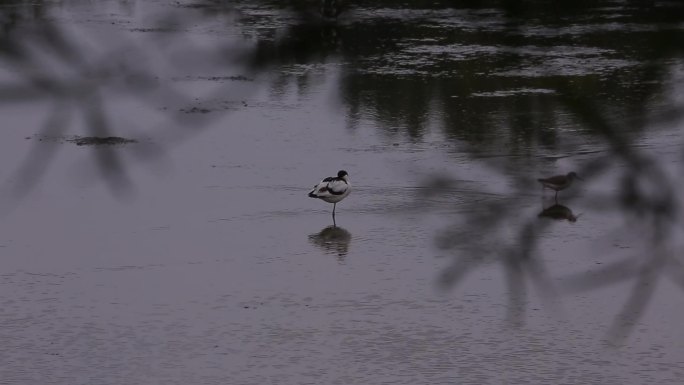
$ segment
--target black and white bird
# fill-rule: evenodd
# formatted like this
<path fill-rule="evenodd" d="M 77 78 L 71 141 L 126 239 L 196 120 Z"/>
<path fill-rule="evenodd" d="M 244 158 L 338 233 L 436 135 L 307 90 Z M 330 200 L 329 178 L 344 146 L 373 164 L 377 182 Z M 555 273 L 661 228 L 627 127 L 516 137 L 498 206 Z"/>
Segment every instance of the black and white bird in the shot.
<path fill-rule="evenodd" d="M 348 196 L 351 191 L 351 186 L 348 174 L 345 170 L 340 170 L 337 175 L 337 177 L 328 177 L 324 179 L 319 183 L 315 185 L 313 189 L 307 195 L 312 198 L 317 198 L 329 203 L 334 203 L 332 214 L 333 220 L 335 223 L 335 212 L 336 204 Z"/>

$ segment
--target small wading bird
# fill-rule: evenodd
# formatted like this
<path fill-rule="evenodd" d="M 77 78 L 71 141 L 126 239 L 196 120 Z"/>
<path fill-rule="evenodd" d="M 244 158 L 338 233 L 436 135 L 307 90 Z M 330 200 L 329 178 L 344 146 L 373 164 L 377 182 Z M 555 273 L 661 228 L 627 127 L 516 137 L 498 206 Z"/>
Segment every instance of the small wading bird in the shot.
<path fill-rule="evenodd" d="M 574 172 L 570 172 L 566 175 L 558 175 L 547 178 L 541 178 L 537 180 L 546 188 L 552 189 L 556 191 L 555 195 L 555 199 L 557 199 L 558 192 L 567 188 L 571 185 L 574 179 L 584 180 Z"/>
<path fill-rule="evenodd" d="M 324 179 L 319 183 L 309 192 L 308 196 L 312 198 L 317 198 L 329 203 L 334 203 L 332 214 L 334 224 L 335 222 L 335 212 L 336 204 L 349 195 L 351 188 L 348 177 L 348 173 L 344 170 L 340 170 L 337 175 L 337 177 L 328 177 Z"/>

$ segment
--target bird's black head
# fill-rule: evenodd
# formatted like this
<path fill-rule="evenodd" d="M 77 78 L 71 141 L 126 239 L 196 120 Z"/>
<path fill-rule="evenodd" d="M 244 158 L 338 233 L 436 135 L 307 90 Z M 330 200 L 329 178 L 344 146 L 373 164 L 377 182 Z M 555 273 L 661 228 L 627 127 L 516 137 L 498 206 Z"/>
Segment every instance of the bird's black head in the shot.
<path fill-rule="evenodd" d="M 340 170 L 337 175 L 338 178 L 342 178 L 348 175 L 348 173 L 344 170 Z"/>

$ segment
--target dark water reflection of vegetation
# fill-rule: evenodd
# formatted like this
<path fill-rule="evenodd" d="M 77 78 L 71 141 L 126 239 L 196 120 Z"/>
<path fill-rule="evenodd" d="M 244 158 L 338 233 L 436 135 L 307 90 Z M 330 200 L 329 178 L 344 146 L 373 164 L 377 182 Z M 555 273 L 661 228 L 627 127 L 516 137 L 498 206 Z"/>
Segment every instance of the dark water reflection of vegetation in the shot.
<path fill-rule="evenodd" d="M 643 130 L 645 117 L 652 116 L 667 89 L 673 65 L 682 57 L 684 36 L 682 10 L 678 3 L 605 1 L 573 6 L 530 1 L 448 2 L 413 2 L 399 5 L 391 1 L 343 1 L 342 11 L 336 20 L 320 18 L 316 1 L 272 2 L 267 1 L 225 2 L 199 1 L 176 5 L 194 17 L 213 19 L 222 14 L 230 14 L 246 36 L 256 40 L 253 51 L 243 57 L 248 72 L 301 64 L 340 62 L 339 92 L 352 124 L 361 116 L 372 116 L 383 130 L 401 130 L 418 139 L 433 117 L 437 115 L 447 136 L 476 145 L 474 149 L 504 140 L 513 152 L 532 145 L 559 146 L 559 129 L 577 123 L 577 119 L 569 119 L 562 97 L 590 97 L 592 105 L 631 131 Z M 0 42 L 5 60 L 20 61 L 30 59 L 21 53 L 26 31 L 20 26 L 33 20 L 50 20 L 50 4 L 15 1 L 2 6 L 3 38 Z M 306 89 L 310 74 L 284 72 L 273 86 L 291 81 Z M 42 42 L 68 50 L 58 33 Z M 34 29 L 34 33 L 53 34 L 58 26 L 53 23 L 50 28 Z M 172 20 L 175 30 L 183 30 L 182 21 Z M 585 130 L 590 134 L 595 130 L 588 125 Z M 12 98 L 6 92 L 2 99 Z"/>
<path fill-rule="evenodd" d="M 211 50 L 220 52 L 215 64 L 238 63 L 246 78 L 267 73 L 274 88 L 293 83 L 305 91 L 316 79 L 314 75 L 290 70 L 299 65 L 321 65 L 324 71 L 339 72 L 337 88 L 352 129 L 362 119 L 372 119 L 383 132 L 405 134 L 417 142 L 436 120 L 447 137 L 473 155 L 495 147 L 511 155 L 535 155 L 541 148 L 555 152 L 572 151 L 575 141 L 566 140 L 568 130 L 580 138 L 605 142 L 610 154 L 577 171 L 589 179 L 617 160 L 632 165 L 623 179 L 622 209 L 653 220 L 655 239 L 661 242 L 678 214 L 673 187 L 657 160 L 636 151 L 631 144 L 632 135 L 654 127 L 653 121 L 682 119 L 682 107 L 670 104 L 671 80 L 684 59 L 684 7 L 678 2 L 642 1 L 607 1 L 567 3 L 539 1 L 420 1 L 399 3 L 391 1 L 347 1 L 336 19 L 322 18 L 316 1 L 250 1 L 199 1 L 174 4 L 168 18 L 139 31 L 182 32 L 198 23 L 224 22 L 245 39 L 248 48 L 240 50 L 219 41 Z M 112 86 L 142 99 L 160 97 L 182 100 L 184 96 L 159 87 L 154 73 L 145 70 L 115 53 L 96 65 L 69 40 L 51 14 L 53 3 L 11 1 L 0 4 L 0 63 L 15 69 L 17 79 L 0 86 L 0 103 L 49 99 L 55 107 L 43 131 L 59 134 L 65 129 L 64 107 L 67 102 L 75 109 L 82 108 L 92 137 L 110 137 L 111 125 L 104 112 L 101 89 Z M 530 268 L 538 226 L 538 221 L 521 227 L 517 250 L 502 253 L 511 272 Z M 118 154 L 104 147 L 97 160 L 114 190 L 130 183 Z M 37 47 L 43 48 L 79 74 L 74 78 L 51 77 L 32 52 Z M 29 158 L 23 184 L 17 195 L 23 195 L 43 173 L 52 155 L 43 153 Z M 656 253 L 645 262 L 648 269 L 625 269 L 625 275 L 642 283 L 672 261 L 671 257 Z M 498 227 L 514 205 L 504 202 L 490 208 L 496 215 L 469 219 L 474 227 Z M 469 268 L 457 260 L 442 280 L 453 285 Z M 644 302 L 643 292 L 632 297 L 625 308 L 639 311 Z M 643 180 L 662 192 L 654 196 L 640 189 Z M 468 236 L 455 229 L 450 238 L 455 241 Z M 168 36 L 160 33 L 160 44 L 169 44 Z M 131 1 L 121 1 L 122 8 L 130 8 Z M 142 49 L 134 57 L 145 57 Z"/>
<path fill-rule="evenodd" d="M 636 132 L 644 127 L 644 117 L 653 116 L 653 108 L 664 108 L 657 103 L 667 89 L 673 63 L 681 58 L 683 49 L 682 10 L 677 4 L 644 4 L 637 2 L 601 2 L 588 6 L 565 7 L 544 2 L 506 2 L 475 7 L 453 7 L 453 2 L 415 3 L 410 8 L 394 6 L 394 2 L 351 2 L 336 22 L 309 22 L 290 25 L 280 39 L 273 39 L 268 32 L 259 41 L 256 56 L 258 64 L 290 65 L 330 60 L 343 63 L 339 88 L 351 118 L 360 114 L 374 117 L 382 128 L 388 130 L 403 129 L 413 137 L 420 137 L 431 116 L 438 115 L 448 136 L 482 146 L 504 139 L 511 143 L 555 147 L 558 143 L 558 128 L 578 123 L 568 119 L 562 97 L 590 97 L 592 105 L 622 126 Z M 270 21 L 262 20 L 248 28 L 263 29 Z M 588 126 L 587 132 L 597 131 Z"/>

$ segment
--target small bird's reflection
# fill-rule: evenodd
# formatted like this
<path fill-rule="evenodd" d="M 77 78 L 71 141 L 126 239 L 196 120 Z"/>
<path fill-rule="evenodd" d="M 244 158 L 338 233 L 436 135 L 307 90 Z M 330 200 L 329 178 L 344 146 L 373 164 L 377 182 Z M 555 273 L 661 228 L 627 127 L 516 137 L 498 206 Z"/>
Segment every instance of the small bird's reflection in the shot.
<path fill-rule="evenodd" d="M 318 233 L 309 235 L 310 242 L 319 247 L 326 253 L 337 255 L 340 261 L 344 259 L 348 252 L 350 242 L 352 237 L 350 232 L 338 226 L 332 225 L 326 227 L 319 232 Z"/>
<path fill-rule="evenodd" d="M 553 219 L 558 220 L 567 220 L 570 222 L 576 222 L 579 216 L 575 216 L 569 208 L 557 203 L 547 208 L 544 208 L 538 217 L 544 217 Z"/>

